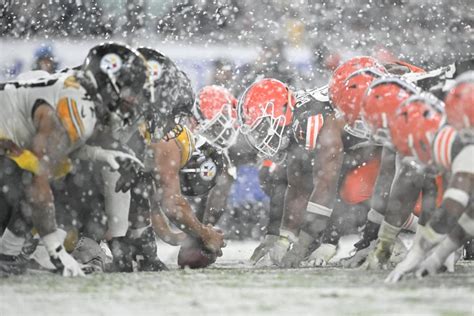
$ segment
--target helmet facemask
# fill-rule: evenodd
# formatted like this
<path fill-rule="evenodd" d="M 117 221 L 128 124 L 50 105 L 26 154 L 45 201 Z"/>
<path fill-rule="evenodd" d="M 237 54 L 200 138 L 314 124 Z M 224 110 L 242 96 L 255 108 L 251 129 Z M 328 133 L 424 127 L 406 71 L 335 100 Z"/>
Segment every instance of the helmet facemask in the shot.
<path fill-rule="evenodd" d="M 198 129 L 198 133 L 202 135 L 208 141 L 212 144 L 221 149 L 226 149 L 233 145 L 238 135 L 238 131 L 235 125 L 235 120 L 232 116 L 232 105 L 227 103 L 222 107 L 221 111 L 210 120 L 202 120 L 204 121 Z"/>
<path fill-rule="evenodd" d="M 104 87 L 107 98 L 105 105 L 110 113 L 110 120 L 119 120 L 123 123 L 116 125 L 128 126 L 132 126 L 141 120 L 149 104 L 147 99 L 145 90 L 149 87 L 149 77 L 147 73 L 145 76 L 145 82 L 143 82 L 142 77 L 135 74 L 133 58 L 121 65 L 120 73 L 116 74 L 112 70 L 105 72 L 108 80 Z"/>
<path fill-rule="evenodd" d="M 241 132 L 245 137 L 248 143 L 266 157 L 272 157 L 277 154 L 279 150 L 284 149 L 289 145 L 289 137 L 285 134 L 286 120 L 285 115 L 275 116 L 274 106 L 273 102 L 268 102 L 265 108 L 262 112 L 263 114 L 251 125 L 243 125 L 240 129 Z"/>
<path fill-rule="evenodd" d="M 371 136 L 371 132 L 369 127 L 365 121 L 361 119 L 358 119 L 353 122 L 353 124 L 347 124 L 344 126 L 344 130 L 348 133 L 356 137 L 363 139 L 369 139 Z"/>

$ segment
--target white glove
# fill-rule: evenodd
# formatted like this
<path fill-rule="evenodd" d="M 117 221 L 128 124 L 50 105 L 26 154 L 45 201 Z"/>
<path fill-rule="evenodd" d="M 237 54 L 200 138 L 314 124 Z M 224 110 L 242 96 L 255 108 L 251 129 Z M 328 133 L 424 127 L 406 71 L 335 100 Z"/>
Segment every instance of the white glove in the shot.
<path fill-rule="evenodd" d="M 391 256 L 394 244 L 394 241 L 386 241 L 379 238 L 376 242 L 375 248 L 369 253 L 364 263 L 359 267 L 364 270 L 378 269 L 382 269 L 386 270 L 388 267 L 389 260 Z"/>
<path fill-rule="evenodd" d="M 399 263 L 395 268 L 388 276 L 385 280 L 386 283 L 395 283 L 399 281 L 407 274 L 415 270 L 416 268 L 422 261 L 426 256 L 426 252 L 422 250 L 419 246 L 415 244 L 410 250 L 404 260 Z"/>
<path fill-rule="evenodd" d="M 85 276 L 84 272 L 82 271 L 81 266 L 73 257 L 66 252 L 62 244 L 64 239 L 63 237 L 64 235 L 60 230 L 56 230 L 56 231 L 52 233 L 42 237 L 43 242 L 50 256 L 51 262 L 59 269 L 63 269 L 62 275 L 68 277 Z"/>
<path fill-rule="evenodd" d="M 460 254 L 457 249 L 460 245 L 449 237 L 447 237 L 440 243 L 436 246 L 426 260 L 421 263 L 419 268 L 415 273 L 418 278 L 423 277 L 427 275 L 435 275 L 440 269 L 444 265 L 448 272 L 454 272 L 454 267 L 456 262 L 459 258 Z"/>
<path fill-rule="evenodd" d="M 290 246 L 290 241 L 287 237 L 283 236 L 280 236 L 278 240 L 275 242 L 273 246 L 269 251 L 270 258 L 273 264 L 280 266 L 281 262 L 283 258 L 287 252 Z"/>
<path fill-rule="evenodd" d="M 300 231 L 299 237 L 297 242 L 293 243 L 291 249 L 286 253 L 281 262 L 281 266 L 285 268 L 297 268 L 308 255 L 311 251 L 311 247 L 315 240 L 312 236 L 308 234 L 304 231 Z"/>
<path fill-rule="evenodd" d="M 443 260 L 435 250 L 429 257 L 420 264 L 418 269 L 415 274 L 419 278 L 427 276 L 431 276 L 436 274 L 440 271 L 443 266 L 445 267 L 447 272 L 453 273 L 455 268 L 456 258 L 456 253 L 454 252 L 449 255 L 443 262 Z"/>
<path fill-rule="evenodd" d="M 120 167 L 119 161 L 123 161 L 130 160 L 136 163 L 143 168 L 144 166 L 142 162 L 138 159 L 132 155 L 124 152 L 112 150 L 108 150 L 101 147 L 95 146 L 84 145 L 74 153 L 74 157 L 82 160 L 99 161 L 104 162 L 108 164 L 112 170 L 118 170 Z"/>
<path fill-rule="evenodd" d="M 261 260 L 270 250 L 278 240 L 279 236 L 274 235 L 270 235 L 268 234 L 260 244 L 254 251 L 250 259 L 250 261 L 254 264 L 255 264 Z"/>
<path fill-rule="evenodd" d="M 344 268 L 356 268 L 363 264 L 365 261 L 370 252 L 374 249 L 376 244 L 376 240 L 372 240 L 369 245 L 368 247 L 361 249 L 357 250 L 355 247 L 353 251 L 351 251 L 352 256 L 345 258 L 341 259 L 341 263 Z"/>
<path fill-rule="evenodd" d="M 408 252 L 404 260 L 400 262 L 392 272 L 388 276 L 385 280 L 386 283 L 394 283 L 399 281 L 406 275 L 414 271 L 419 267 L 420 263 L 424 260 L 429 252 L 439 241 L 443 239 L 443 235 L 437 234 L 429 227 L 418 225 L 412 248 Z"/>
<path fill-rule="evenodd" d="M 415 272 L 416 277 L 418 278 L 422 278 L 426 276 L 431 276 L 437 274 L 439 270 L 442 266 L 443 265 L 443 261 L 434 253 L 433 252 L 430 256 L 419 265 L 419 269 Z"/>
<path fill-rule="evenodd" d="M 337 247 L 338 246 L 327 243 L 323 243 L 310 255 L 305 265 L 308 266 L 326 266 L 329 261 L 336 255 L 337 251 Z"/>

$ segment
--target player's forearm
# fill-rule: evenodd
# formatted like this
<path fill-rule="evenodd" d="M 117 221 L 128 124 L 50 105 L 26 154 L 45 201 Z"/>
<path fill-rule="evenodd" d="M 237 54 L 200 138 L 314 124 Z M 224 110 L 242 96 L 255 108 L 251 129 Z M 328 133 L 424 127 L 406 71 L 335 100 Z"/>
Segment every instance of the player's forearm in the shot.
<path fill-rule="evenodd" d="M 27 191 L 27 193 L 32 210 L 32 222 L 37 231 L 40 236 L 45 236 L 57 230 L 55 215 L 55 211 L 53 195 L 46 175 L 41 175 L 39 176 L 34 176 L 31 185 Z"/>
<path fill-rule="evenodd" d="M 451 179 L 449 186 L 444 193 L 441 207 L 436 210 L 428 223 L 436 232 L 445 234 L 449 232 L 454 226 L 458 219 L 469 204 L 471 198 L 469 193 L 472 190 L 471 185 L 472 180 L 470 176 L 465 174 L 454 174 Z"/>
<path fill-rule="evenodd" d="M 304 215 L 307 203 L 309 197 L 309 193 L 305 194 L 294 189 L 294 186 L 289 186 L 286 193 L 285 198 L 285 202 L 282 221 L 280 228 L 282 230 L 290 231 L 292 233 L 297 236 L 304 220 Z"/>
<path fill-rule="evenodd" d="M 382 159 L 381 164 L 377 178 L 375 183 L 371 201 L 371 208 L 377 211 L 379 214 L 384 215 L 387 207 L 392 183 L 395 176 L 395 170 L 396 156 L 395 152 L 385 147 L 382 152 Z"/>
<path fill-rule="evenodd" d="M 179 228 L 188 234 L 198 238 L 202 236 L 204 232 L 204 226 L 197 218 L 194 214 L 189 204 L 185 198 L 181 195 L 172 195 L 174 196 L 165 197 L 162 204 L 163 206 L 163 210 L 168 218 Z"/>
<path fill-rule="evenodd" d="M 229 194 L 233 182 L 231 177 L 223 174 L 219 178 L 214 188 L 210 192 L 207 200 L 206 209 L 203 218 L 203 223 L 215 225 L 217 223 L 224 212 L 226 207 Z"/>
<path fill-rule="evenodd" d="M 173 232 L 168 224 L 164 215 L 160 212 L 156 213 L 153 213 L 151 216 L 152 225 L 155 232 L 159 238 L 171 245 L 177 246 L 181 244 L 186 238 L 186 234 L 182 232 Z"/>

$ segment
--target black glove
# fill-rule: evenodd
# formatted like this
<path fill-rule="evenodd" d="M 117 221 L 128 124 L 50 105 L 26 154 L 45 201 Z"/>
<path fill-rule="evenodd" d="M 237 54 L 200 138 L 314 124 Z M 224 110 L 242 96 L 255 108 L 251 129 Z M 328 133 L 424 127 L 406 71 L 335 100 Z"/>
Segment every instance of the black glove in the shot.
<path fill-rule="evenodd" d="M 124 193 L 131 189 L 137 187 L 139 184 L 142 190 L 149 190 L 150 182 L 152 179 L 152 175 L 144 171 L 144 169 L 132 160 L 126 160 L 124 161 L 119 161 L 120 165 L 119 172 L 121 177 L 117 180 L 115 188 L 115 192 L 122 192 Z"/>
<path fill-rule="evenodd" d="M 363 231 L 362 239 L 355 243 L 354 246 L 357 250 L 359 250 L 367 248 L 373 240 L 377 239 L 380 226 L 380 224 L 375 223 L 371 221 L 367 221 L 365 227 Z"/>

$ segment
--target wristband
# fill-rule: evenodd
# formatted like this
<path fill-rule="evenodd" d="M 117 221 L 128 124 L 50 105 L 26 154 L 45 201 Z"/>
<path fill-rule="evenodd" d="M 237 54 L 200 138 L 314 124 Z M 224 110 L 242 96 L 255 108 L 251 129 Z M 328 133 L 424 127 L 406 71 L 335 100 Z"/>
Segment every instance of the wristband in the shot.
<path fill-rule="evenodd" d="M 328 208 L 328 207 L 309 201 L 308 203 L 306 211 L 310 213 L 321 215 L 326 217 L 330 217 L 332 213 L 333 210 Z"/>
<path fill-rule="evenodd" d="M 382 223 L 384 219 L 384 215 L 380 214 L 379 212 L 372 208 L 371 208 L 367 215 L 367 219 L 372 222 L 377 224 L 381 224 Z"/>
<path fill-rule="evenodd" d="M 443 200 L 448 199 L 455 201 L 460 204 L 464 207 L 466 207 L 469 201 L 469 196 L 465 191 L 455 188 L 450 188 L 448 189 L 447 189 L 443 196 Z"/>

